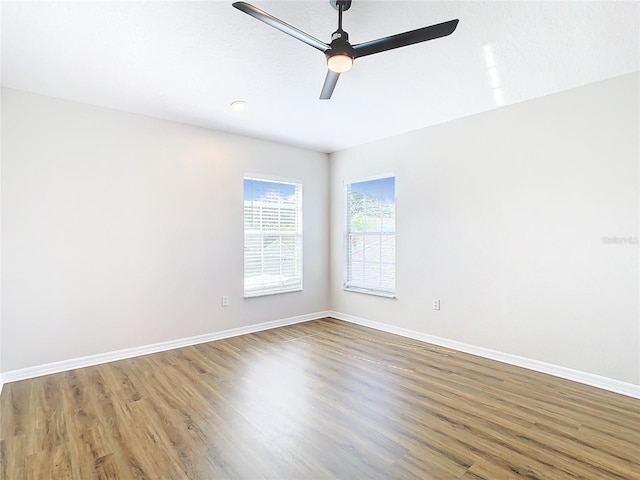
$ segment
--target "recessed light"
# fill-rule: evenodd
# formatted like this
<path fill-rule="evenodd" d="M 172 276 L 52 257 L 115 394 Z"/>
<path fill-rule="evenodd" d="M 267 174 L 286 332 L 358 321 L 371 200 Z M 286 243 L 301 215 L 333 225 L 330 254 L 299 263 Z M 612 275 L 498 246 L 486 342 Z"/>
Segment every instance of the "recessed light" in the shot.
<path fill-rule="evenodd" d="M 231 109 L 236 112 L 243 112 L 247 110 L 248 108 L 248 103 L 245 101 L 239 100 L 231 103 Z"/>

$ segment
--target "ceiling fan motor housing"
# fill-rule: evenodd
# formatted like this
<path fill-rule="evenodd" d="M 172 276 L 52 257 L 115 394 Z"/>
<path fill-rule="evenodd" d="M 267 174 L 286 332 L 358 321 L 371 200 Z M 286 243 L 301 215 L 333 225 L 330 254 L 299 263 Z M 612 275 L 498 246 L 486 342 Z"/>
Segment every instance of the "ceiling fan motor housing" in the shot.
<path fill-rule="evenodd" d="M 332 34 L 332 40 L 330 44 L 330 48 L 324 52 L 327 58 L 327 59 L 333 56 L 338 54 L 347 55 L 353 59 L 354 57 L 354 52 L 353 48 L 347 39 L 349 38 L 348 33 L 340 28 Z"/>

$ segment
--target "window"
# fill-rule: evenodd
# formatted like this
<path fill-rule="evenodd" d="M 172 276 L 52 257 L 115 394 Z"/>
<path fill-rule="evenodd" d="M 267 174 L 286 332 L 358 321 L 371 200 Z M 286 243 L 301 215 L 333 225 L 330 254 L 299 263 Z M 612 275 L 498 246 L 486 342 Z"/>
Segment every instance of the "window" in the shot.
<path fill-rule="evenodd" d="M 302 290 L 302 183 L 298 181 L 249 175 L 245 175 L 244 180 L 244 297 L 251 297 Z"/>
<path fill-rule="evenodd" d="M 395 293 L 395 178 L 392 174 L 357 181 L 345 182 L 346 206 L 345 253 L 345 277 L 344 288 L 347 290 L 393 297 Z"/>

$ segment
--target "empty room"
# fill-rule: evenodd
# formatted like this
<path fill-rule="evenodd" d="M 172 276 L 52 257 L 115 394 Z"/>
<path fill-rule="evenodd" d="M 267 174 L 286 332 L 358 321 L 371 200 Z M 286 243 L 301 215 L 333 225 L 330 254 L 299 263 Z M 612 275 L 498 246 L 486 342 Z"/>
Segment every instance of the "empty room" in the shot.
<path fill-rule="evenodd" d="M 423 480 L 640 480 L 640 1 L 541 2 L 316 0 L 312 1 L 59 1 L 1 2 L 1 153 L 0 480 L 418 479 Z"/>

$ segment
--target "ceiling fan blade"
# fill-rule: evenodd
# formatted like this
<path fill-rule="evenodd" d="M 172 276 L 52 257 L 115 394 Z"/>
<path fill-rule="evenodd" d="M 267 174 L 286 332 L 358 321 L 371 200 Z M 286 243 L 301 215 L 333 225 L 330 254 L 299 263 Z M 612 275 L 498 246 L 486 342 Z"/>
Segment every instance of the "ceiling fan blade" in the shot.
<path fill-rule="evenodd" d="M 293 37 L 323 52 L 329 49 L 329 45 L 284 22 L 261 10 L 245 2 L 236 2 L 231 5 L 241 11 Z"/>
<path fill-rule="evenodd" d="M 359 44 L 353 46 L 354 54 L 355 58 L 373 54 L 426 41 L 442 37 L 447 36 L 454 32 L 460 20 L 456 19 L 450 21 L 425 27 L 395 35 Z"/>
<path fill-rule="evenodd" d="M 332 95 L 334 89 L 337 83 L 340 73 L 338 73 L 328 70 L 325 79 L 323 87 L 321 92 L 320 99 L 330 99 Z"/>

